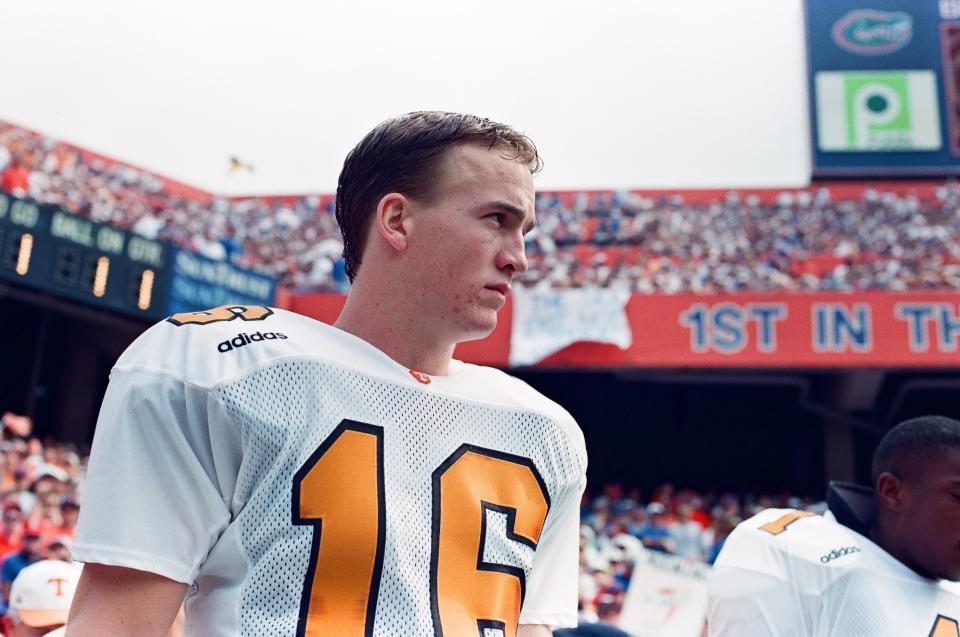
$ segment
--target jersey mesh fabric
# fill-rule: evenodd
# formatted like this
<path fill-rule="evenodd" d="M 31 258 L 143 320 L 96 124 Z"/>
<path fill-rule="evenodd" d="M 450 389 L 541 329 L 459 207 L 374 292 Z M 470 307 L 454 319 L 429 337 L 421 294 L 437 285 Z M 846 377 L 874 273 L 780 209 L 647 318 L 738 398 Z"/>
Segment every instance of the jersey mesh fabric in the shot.
<path fill-rule="evenodd" d="M 513 541 L 507 541 L 507 515 L 501 512 L 489 510 L 485 512 L 487 533 L 487 539 L 483 551 L 483 559 L 485 563 L 505 565 L 520 568 L 528 568 L 529 562 L 532 556 L 533 550 L 522 543 Z"/>
<path fill-rule="evenodd" d="M 530 458 L 539 471 L 554 502 L 569 485 L 578 483 L 581 471 L 567 435 L 549 418 L 534 412 L 485 404 L 388 382 L 317 360 L 284 360 L 216 389 L 224 408 L 240 426 L 245 447 L 235 498 L 247 503 L 235 522 L 240 525 L 239 541 L 251 567 L 239 599 L 241 635 L 288 637 L 295 633 L 314 529 L 291 524 L 291 491 L 294 474 L 345 418 L 383 428 L 386 519 L 385 546 L 373 636 L 390 637 L 434 634 L 430 603 L 432 473 L 464 443 Z M 489 511 L 484 560 L 523 568 L 529 577 L 534 551 L 506 537 L 506 516 Z"/>

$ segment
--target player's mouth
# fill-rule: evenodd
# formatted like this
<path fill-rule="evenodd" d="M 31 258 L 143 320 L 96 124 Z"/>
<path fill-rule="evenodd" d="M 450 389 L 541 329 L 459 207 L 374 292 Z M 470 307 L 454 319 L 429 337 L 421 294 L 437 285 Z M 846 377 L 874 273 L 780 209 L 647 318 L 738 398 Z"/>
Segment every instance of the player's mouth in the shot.
<path fill-rule="evenodd" d="M 506 299 L 510 292 L 510 285 L 507 283 L 499 283 L 485 286 L 484 289 L 492 292 L 497 297 L 498 305 L 501 306 L 505 303 Z"/>
<path fill-rule="evenodd" d="M 501 283 L 497 284 L 489 285 L 485 286 L 486 289 L 492 290 L 498 293 L 505 298 L 510 292 L 511 286 L 506 283 Z"/>

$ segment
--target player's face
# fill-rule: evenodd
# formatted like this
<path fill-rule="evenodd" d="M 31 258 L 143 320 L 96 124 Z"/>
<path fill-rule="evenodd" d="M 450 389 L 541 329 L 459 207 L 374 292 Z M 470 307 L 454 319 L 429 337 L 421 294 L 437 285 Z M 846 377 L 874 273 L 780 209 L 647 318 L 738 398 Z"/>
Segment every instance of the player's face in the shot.
<path fill-rule="evenodd" d="M 925 469 L 904 482 L 910 493 L 910 505 L 907 513 L 913 537 L 907 538 L 915 553 L 913 560 L 928 573 L 935 577 L 960 582 L 960 449 L 952 448 L 946 450 L 928 463 Z"/>
<path fill-rule="evenodd" d="M 529 168 L 515 159 L 505 158 L 503 150 L 476 144 L 461 144 L 451 148 L 442 161 L 431 200 L 417 206 L 411 220 L 413 225 L 407 255 L 409 293 L 416 296 L 422 309 L 421 320 L 430 322 L 440 339 L 458 342 L 485 337 L 496 327 L 497 313 L 504 304 L 514 276 L 527 271 L 523 234 L 532 226 L 534 219 L 534 187 Z"/>
<path fill-rule="evenodd" d="M 78 518 L 78 509 L 73 507 L 62 507 L 61 514 L 64 525 L 72 528 L 76 525 Z"/>

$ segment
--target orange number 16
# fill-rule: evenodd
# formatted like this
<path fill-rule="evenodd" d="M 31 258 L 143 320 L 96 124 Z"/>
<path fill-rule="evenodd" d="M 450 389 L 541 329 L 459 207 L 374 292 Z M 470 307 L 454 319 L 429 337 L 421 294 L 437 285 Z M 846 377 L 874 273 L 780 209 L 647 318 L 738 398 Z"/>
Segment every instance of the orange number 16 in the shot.
<path fill-rule="evenodd" d="M 508 637 L 514 637 L 525 590 L 523 569 L 484 561 L 487 510 L 506 514 L 508 539 L 536 548 L 550 504 L 547 488 L 530 459 L 464 444 L 433 472 L 433 513 L 430 582 L 433 623 L 437 637 L 482 634 L 484 628 L 500 629 Z M 385 543 L 385 507 L 382 427 L 344 420 L 295 474 L 293 486 L 293 524 L 314 526 L 312 551 L 301 601 L 297 637 L 371 637 Z"/>

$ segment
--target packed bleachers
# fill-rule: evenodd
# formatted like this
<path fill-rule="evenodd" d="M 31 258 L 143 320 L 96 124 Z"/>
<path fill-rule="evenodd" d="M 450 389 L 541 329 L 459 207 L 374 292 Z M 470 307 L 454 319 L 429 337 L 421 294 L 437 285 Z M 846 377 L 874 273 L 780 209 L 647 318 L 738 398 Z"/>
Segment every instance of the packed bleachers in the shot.
<path fill-rule="evenodd" d="M 960 190 L 955 183 L 943 183 L 922 197 L 861 186 L 853 197 L 849 189 L 816 187 L 806 190 L 744 195 L 731 192 L 694 202 L 677 195 L 656 197 L 637 193 L 543 193 L 538 196 L 538 234 L 531 238 L 529 280 L 560 287 L 624 285 L 636 293 L 681 292 L 907 290 L 957 288 L 960 281 Z M 845 190 L 843 198 L 836 197 L 833 190 Z"/>
<path fill-rule="evenodd" d="M 0 190 L 62 207 L 69 212 L 135 232 L 152 239 L 168 240 L 215 260 L 228 259 L 239 266 L 255 269 L 277 277 L 282 285 L 299 289 L 342 291 L 347 286 L 341 258 L 342 243 L 333 213 L 333 197 L 317 195 L 244 198 L 220 198 L 47 137 L 0 121 Z"/>
<path fill-rule="evenodd" d="M 950 181 L 937 184 L 834 185 L 787 191 L 691 192 L 682 194 L 631 192 L 543 192 L 537 196 L 538 227 L 528 237 L 529 272 L 523 277 L 524 284 L 556 287 L 623 286 L 637 293 L 705 293 L 751 291 L 819 291 L 960 289 L 960 186 Z M 274 275 L 284 287 L 307 291 L 344 291 L 348 286 L 340 254 L 342 246 L 330 195 L 229 198 L 217 197 L 10 124 L 0 122 L 0 189 L 62 207 L 75 214 L 129 229 L 151 238 L 167 239 L 214 259 L 224 259 Z"/>
<path fill-rule="evenodd" d="M 0 565 L 0 614 L 6 609 L 10 584 L 22 568 L 41 559 L 69 559 L 80 505 L 80 492 L 87 459 L 71 446 L 17 435 L 16 431 L 25 419 L 7 412 L 3 417 L 0 435 Z"/>

